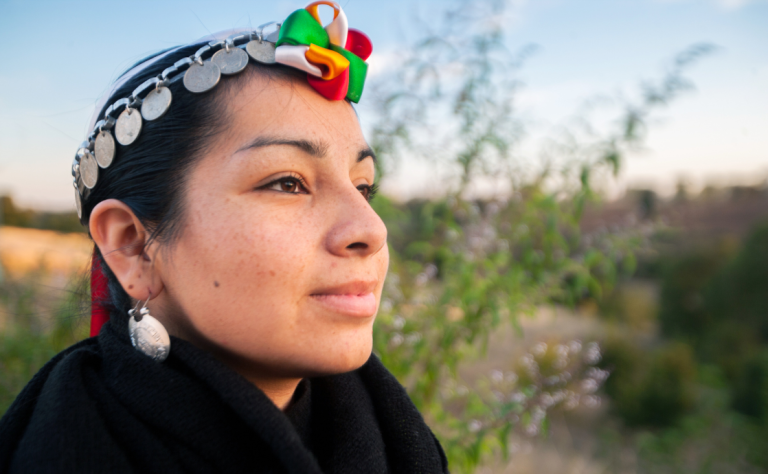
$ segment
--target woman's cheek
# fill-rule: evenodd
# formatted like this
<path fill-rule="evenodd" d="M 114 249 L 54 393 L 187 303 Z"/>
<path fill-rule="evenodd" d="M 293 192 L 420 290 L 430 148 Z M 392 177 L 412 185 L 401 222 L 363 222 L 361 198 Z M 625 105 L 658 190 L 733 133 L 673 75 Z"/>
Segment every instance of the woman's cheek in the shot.
<path fill-rule="evenodd" d="M 378 265 L 379 287 L 379 297 L 381 297 L 381 293 L 383 292 L 383 288 L 388 271 L 389 261 L 389 252 L 387 243 L 386 242 L 376 256 L 376 261 Z"/>

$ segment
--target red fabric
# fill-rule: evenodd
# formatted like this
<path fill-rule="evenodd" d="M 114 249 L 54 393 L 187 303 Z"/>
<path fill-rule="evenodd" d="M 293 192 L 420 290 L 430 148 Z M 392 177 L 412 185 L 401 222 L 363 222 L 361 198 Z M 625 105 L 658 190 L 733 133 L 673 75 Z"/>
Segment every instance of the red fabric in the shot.
<path fill-rule="evenodd" d="M 92 256 L 91 279 L 91 300 L 92 306 L 90 336 L 92 337 L 98 335 L 102 326 L 109 320 L 109 313 L 104 304 L 109 298 L 109 292 L 106 277 L 102 270 L 100 259 L 95 248 Z"/>
<path fill-rule="evenodd" d="M 330 100 L 341 100 L 345 98 L 348 92 L 349 80 L 349 67 L 346 70 L 334 79 L 326 80 L 309 74 L 307 75 L 309 84 L 319 93 L 326 98 Z"/>
<path fill-rule="evenodd" d="M 368 59 L 372 52 L 372 43 L 369 37 L 364 33 L 359 30 L 349 28 L 345 49 L 353 53 L 359 57 L 364 61 Z"/>

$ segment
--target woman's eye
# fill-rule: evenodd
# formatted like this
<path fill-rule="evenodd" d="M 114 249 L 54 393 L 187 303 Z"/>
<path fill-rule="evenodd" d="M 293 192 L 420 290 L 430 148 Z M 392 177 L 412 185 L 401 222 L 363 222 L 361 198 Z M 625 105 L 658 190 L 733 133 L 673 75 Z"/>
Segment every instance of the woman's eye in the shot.
<path fill-rule="evenodd" d="M 364 184 L 366 185 L 361 185 L 357 187 L 357 188 L 366 200 L 369 201 L 374 197 L 378 189 L 378 184 L 370 185 Z"/>
<path fill-rule="evenodd" d="M 276 190 L 277 191 L 294 194 L 307 193 L 307 191 L 301 179 L 294 177 L 284 177 L 274 181 L 265 186 L 264 189 Z"/>

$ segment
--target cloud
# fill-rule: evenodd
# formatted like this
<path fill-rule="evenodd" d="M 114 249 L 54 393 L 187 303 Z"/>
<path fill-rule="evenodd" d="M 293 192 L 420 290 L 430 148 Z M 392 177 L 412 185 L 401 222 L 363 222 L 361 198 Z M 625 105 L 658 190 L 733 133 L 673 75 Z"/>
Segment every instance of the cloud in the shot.
<path fill-rule="evenodd" d="M 724 8 L 729 10 L 733 10 L 738 9 L 748 4 L 753 2 L 755 0 L 714 0 L 718 5 Z"/>
<path fill-rule="evenodd" d="M 399 67 L 403 59 L 403 54 L 396 50 L 391 50 L 387 51 L 374 51 L 368 59 L 367 62 L 369 66 L 367 75 L 369 79 L 375 77 L 377 77 L 385 73 L 392 71 L 395 67 Z"/>

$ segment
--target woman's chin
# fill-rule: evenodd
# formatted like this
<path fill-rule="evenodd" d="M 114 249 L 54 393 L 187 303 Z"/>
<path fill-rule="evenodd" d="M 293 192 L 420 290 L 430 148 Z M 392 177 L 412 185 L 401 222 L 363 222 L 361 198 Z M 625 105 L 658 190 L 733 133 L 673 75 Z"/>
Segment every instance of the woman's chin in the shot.
<path fill-rule="evenodd" d="M 325 350 L 317 351 L 322 353 L 316 353 L 308 354 L 302 358 L 302 365 L 305 365 L 305 376 L 324 376 L 344 373 L 356 370 L 366 363 L 370 357 L 372 349 L 372 335 L 369 333 L 367 338 L 358 338 L 341 342 L 333 342 L 327 345 Z"/>

